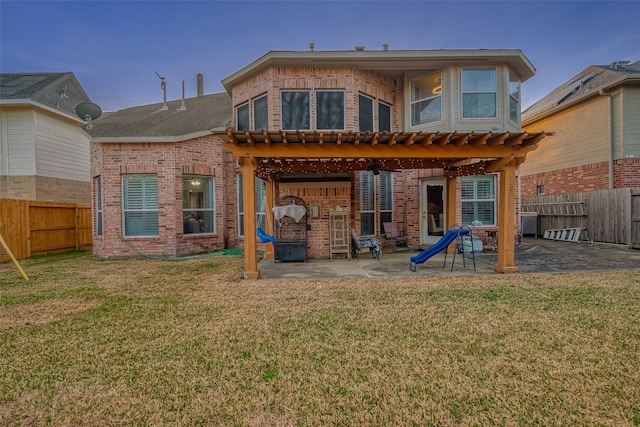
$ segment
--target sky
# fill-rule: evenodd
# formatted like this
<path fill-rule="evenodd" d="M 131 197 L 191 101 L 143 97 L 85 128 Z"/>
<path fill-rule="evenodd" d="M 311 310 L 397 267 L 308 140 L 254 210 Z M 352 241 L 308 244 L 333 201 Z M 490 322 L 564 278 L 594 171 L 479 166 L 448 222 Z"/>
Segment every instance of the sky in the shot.
<path fill-rule="evenodd" d="M 313 42 L 316 50 L 352 50 L 356 45 L 379 51 L 384 43 L 394 50 L 473 49 L 520 49 L 536 68 L 536 75 L 522 85 L 523 107 L 527 107 L 590 65 L 602 65 L 621 60 L 640 61 L 640 1 L 256 1 L 158 1 L 28 1 L 0 0 L 0 72 L 73 72 L 91 99 L 106 112 L 164 101 L 157 73 L 166 78 L 168 100 L 181 99 L 183 79 L 187 98 L 197 95 L 197 73 L 204 74 L 204 94 L 223 92 L 222 80 L 270 51 L 306 51 Z"/>

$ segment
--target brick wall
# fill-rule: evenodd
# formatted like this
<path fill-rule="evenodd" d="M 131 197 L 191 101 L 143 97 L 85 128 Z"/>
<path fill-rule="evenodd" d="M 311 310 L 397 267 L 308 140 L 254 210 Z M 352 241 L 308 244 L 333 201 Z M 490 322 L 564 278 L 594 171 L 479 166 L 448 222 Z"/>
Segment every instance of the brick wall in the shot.
<path fill-rule="evenodd" d="M 544 193 L 548 195 L 600 190 L 609 188 L 609 162 L 600 162 L 592 164 L 536 174 L 522 177 L 522 194 L 526 196 L 537 195 L 537 186 L 544 185 Z M 614 161 L 614 188 L 622 188 L 640 186 L 640 158 L 625 158 Z"/>
<path fill-rule="evenodd" d="M 280 90 L 285 89 L 297 89 L 313 91 L 317 89 L 343 89 L 345 93 L 345 130 L 359 130 L 357 106 L 359 93 L 362 93 L 392 105 L 392 129 L 398 129 L 399 118 L 397 86 L 395 81 L 382 74 L 371 71 L 360 71 L 349 67 L 339 68 L 313 67 L 290 68 L 286 67 L 272 67 L 235 86 L 232 93 L 232 101 L 234 108 L 234 123 L 236 123 L 236 116 L 235 107 L 264 94 L 268 94 L 269 129 L 281 130 L 280 98 Z M 310 104 L 311 114 L 311 127 L 315 129 L 315 106 L 312 95 Z M 377 120 L 377 103 L 374 103 L 374 120 Z M 250 123 L 253 123 L 253 109 L 250 105 Z"/>
<path fill-rule="evenodd" d="M 103 193 L 103 236 L 94 236 L 94 254 L 103 257 L 120 257 L 137 256 L 141 253 L 150 256 L 180 256 L 206 252 L 224 247 L 225 217 L 225 209 L 224 160 L 219 140 L 211 135 L 177 143 L 105 143 L 92 145 L 92 176 L 101 176 Z M 122 177 L 126 174 L 158 174 L 159 226 L 158 236 L 150 238 L 122 238 Z M 182 174 L 209 176 L 214 178 L 215 218 L 216 233 L 212 234 L 192 235 L 183 235 L 182 191 Z"/>
<path fill-rule="evenodd" d="M 537 186 L 544 185 L 544 193 L 548 195 L 596 190 L 609 188 L 609 171 L 608 162 L 597 163 L 541 173 L 533 175 L 523 176 L 521 181 L 522 189 L 522 195 L 526 196 L 531 195 L 537 195 Z"/>
<path fill-rule="evenodd" d="M 0 198 L 29 200 L 42 201 L 52 201 L 70 203 L 89 203 L 91 200 L 91 184 L 87 182 L 56 178 L 37 176 L 2 176 L 0 179 Z"/>
<path fill-rule="evenodd" d="M 614 162 L 614 176 L 615 188 L 640 187 L 640 158 L 625 158 L 623 159 L 619 159 Z"/>

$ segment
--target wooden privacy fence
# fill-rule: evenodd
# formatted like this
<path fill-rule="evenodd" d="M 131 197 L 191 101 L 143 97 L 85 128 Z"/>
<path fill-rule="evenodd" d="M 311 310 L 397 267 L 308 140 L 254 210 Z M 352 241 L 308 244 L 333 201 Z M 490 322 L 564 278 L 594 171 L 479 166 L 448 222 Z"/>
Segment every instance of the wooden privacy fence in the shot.
<path fill-rule="evenodd" d="M 537 229 L 539 235 L 543 235 L 546 230 L 575 228 L 580 227 L 586 229 L 586 236 L 592 241 L 624 244 L 634 247 L 640 248 L 640 187 L 564 194 L 537 196 L 522 196 L 522 212 L 538 212 Z"/>
<path fill-rule="evenodd" d="M 35 255 L 76 250 L 92 250 L 92 216 L 90 204 L 82 204 L 51 202 L 46 202 L 12 199 L 0 199 L 0 232 L 16 258 L 25 258 Z M 2 254 L 0 260 L 8 260 L 9 256 Z"/>

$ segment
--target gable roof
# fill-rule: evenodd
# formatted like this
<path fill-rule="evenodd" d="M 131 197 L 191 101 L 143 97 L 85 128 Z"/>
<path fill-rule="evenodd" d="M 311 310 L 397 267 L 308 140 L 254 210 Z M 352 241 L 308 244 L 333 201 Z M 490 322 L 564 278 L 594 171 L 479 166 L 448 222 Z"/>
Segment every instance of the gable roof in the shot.
<path fill-rule="evenodd" d="M 78 119 L 74 109 L 78 104 L 91 101 L 89 97 L 72 72 L 59 72 L 57 73 L 0 73 L 0 103 L 7 105 L 33 105 L 39 107 L 44 107 L 50 111 L 61 112 Z"/>
<path fill-rule="evenodd" d="M 135 107 L 104 114 L 93 122 L 94 127 L 87 131 L 95 142 L 175 142 L 211 134 L 211 129 L 220 130 L 226 129 L 231 123 L 232 113 L 231 97 L 225 93 L 219 93 L 184 99 L 186 108 L 181 111 L 182 100 L 167 101 L 168 109 L 162 110 L 163 103 L 158 103 Z"/>
<path fill-rule="evenodd" d="M 640 60 L 633 63 L 624 60 L 607 65 L 591 65 L 584 70 L 553 90 L 541 99 L 525 110 L 522 115 L 523 126 L 570 107 L 589 98 L 597 96 L 603 91 L 607 91 L 624 84 L 640 84 Z"/>

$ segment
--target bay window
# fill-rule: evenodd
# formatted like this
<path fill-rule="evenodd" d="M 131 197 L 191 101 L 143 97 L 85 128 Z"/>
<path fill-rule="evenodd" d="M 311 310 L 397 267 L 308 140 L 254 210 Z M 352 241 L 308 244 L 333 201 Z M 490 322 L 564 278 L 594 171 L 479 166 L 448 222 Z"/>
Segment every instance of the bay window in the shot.
<path fill-rule="evenodd" d="M 516 124 L 520 124 L 521 104 L 520 106 L 521 94 L 521 90 L 520 81 L 517 75 L 513 71 L 509 70 L 509 102 L 510 120 Z"/>
<path fill-rule="evenodd" d="M 294 91 L 286 90 L 281 92 L 281 130 L 299 130 L 310 129 L 310 91 Z"/>
<path fill-rule="evenodd" d="M 268 100 L 267 95 L 263 95 L 253 100 L 253 130 L 268 130 Z"/>
<path fill-rule="evenodd" d="M 441 99 L 442 87 L 442 78 L 440 70 L 411 80 L 410 108 L 411 122 L 411 126 L 414 126 L 442 121 L 442 103 Z"/>
<path fill-rule="evenodd" d="M 123 191 L 123 220 L 124 236 L 146 236 L 153 237 L 158 236 L 158 179 L 156 174 L 152 175 L 124 175 L 122 179 Z"/>
<path fill-rule="evenodd" d="M 211 233 L 215 233 L 214 192 L 213 178 L 204 176 L 189 176 L 185 175 L 182 179 L 183 203 L 183 232 L 186 234 Z"/>
<path fill-rule="evenodd" d="M 249 123 L 249 104 L 245 103 L 236 107 L 237 123 L 237 130 L 250 130 Z"/>
<path fill-rule="evenodd" d="M 497 72 L 495 68 L 463 68 L 461 76 L 462 88 L 462 106 L 463 118 L 497 118 Z"/>
<path fill-rule="evenodd" d="M 315 92 L 316 104 L 316 129 L 323 130 L 343 130 L 345 127 L 345 98 L 344 91 L 337 91 L 323 90 Z"/>

